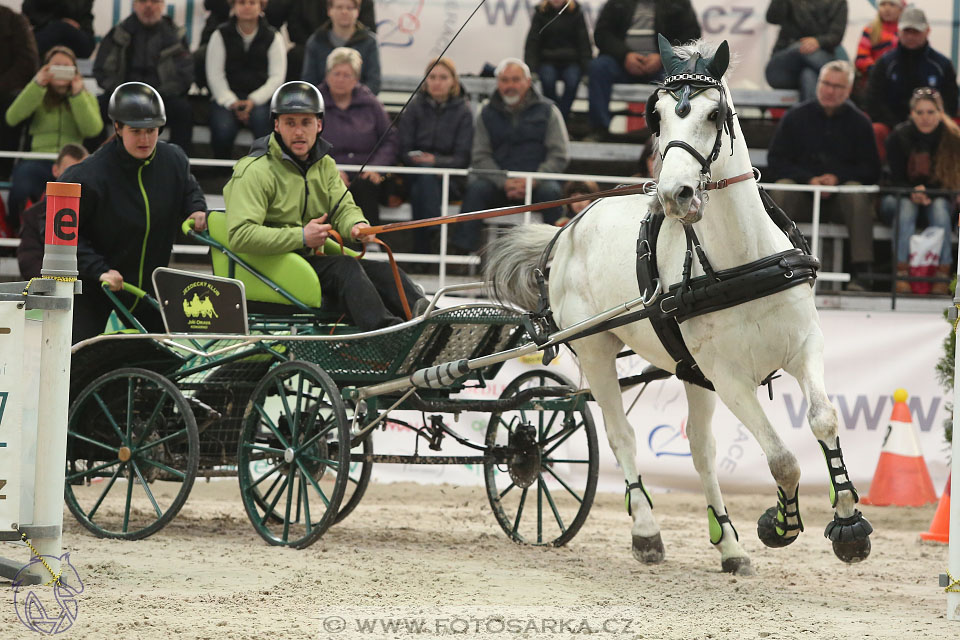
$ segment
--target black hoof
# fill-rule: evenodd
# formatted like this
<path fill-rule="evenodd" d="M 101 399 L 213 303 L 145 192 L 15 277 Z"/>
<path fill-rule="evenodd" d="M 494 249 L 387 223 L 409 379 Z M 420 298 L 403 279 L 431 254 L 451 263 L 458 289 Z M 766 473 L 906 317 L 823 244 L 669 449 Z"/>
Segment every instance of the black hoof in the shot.
<path fill-rule="evenodd" d="M 835 555 L 844 562 L 852 564 L 860 562 L 864 560 L 870 555 L 871 549 L 871 543 L 869 537 L 848 542 L 833 541 L 832 544 Z"/>
<path fill-rule="evenodd" d="M 773 548 L 781 548 L 789 545 L 795 541 L 798 536 L 793 536 L 787 537 L 780 535 L 777 531 L 777 507 L 775 506 L 767 509 L 758 520 L 757 527 L 757 533 L 760 540 L 767 546 Z"/>
<path fill-rule="evenodd" d="M 751 576 L 756 574 L 748 557 L 731 557 L 722 561 L 722 572 L 729 573 L 740 576 Z"/>
<path fill-rule="evenodd" d="M 650 537 L 633 536 L 632 551 L 634 558 L 641 563 L 650 564 L 657 564 L 663 562 L 665 557 L 665 552 L 660 533 Z"/>
<path fill-rule="evenodd" d="M 852 542 L 858 540 L 866 539 L 873 531 L 872 525 L 863 516 L 859 510 L 856 510 L 852 516 L 845 518 L 841 518 L 835 514 L 833 520 L 825 527 L 824 536 L 834 542 Z"/>

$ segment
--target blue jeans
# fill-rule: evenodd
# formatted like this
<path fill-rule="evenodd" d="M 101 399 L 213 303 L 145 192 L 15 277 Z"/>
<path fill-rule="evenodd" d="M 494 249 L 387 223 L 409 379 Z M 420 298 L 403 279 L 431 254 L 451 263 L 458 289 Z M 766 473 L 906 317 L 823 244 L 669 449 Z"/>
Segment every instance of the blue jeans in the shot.
<path fill-rule="evenodd" d="M 7 222 L 13 232 L 18 233 L 20 224 L 20 215 L 24 209 L 28 200 L 36 203 L 41 199 L 45 192 L 46 183 L 53 180 L 52 169 L 53 162 L 44 160 L 21 160 L 13 169 L 11 175 L 11 188 L 9 194 L 9 209 L 7 213 Z"/>
<path fill-rule="evenodd" d="M 564 119 L 568 117 L 577 92 L 582 74 L 579 64 L 569 64 L 563 67 L 549 63 L 543 63 L 537 71 L 540 77 L 543 95 L 557 104 Z M 561 79 L 565 85 L 562 96 L 558 99 L 556 83 Z"/>
<path fill-rule="evenodd" d="M 235 139 L 239 129 L 243 126 L 232 111 L 215 103 L 211 103 L 209 122 L 211 137 L 211 147 L 216 158 L 231 158 Z M 269 103 L 255 106 L 252 110 L 247 126 L 251 131 L 255 139 L 268 135 L 272 129 Z"/>
<path fill-rule="evenodd" d="M 509 204 L 504 188 L 486 179 L 476 178 L 468 183 L 461 209 L 463 213 L 505 206 Z M 450 236 L 450 242 L 462 250 L 469 251 L 477 251 L 483 246 L 483 220 L 473 220 L 452 225 Z M 532 202 L 538 203 L 562 198 L 562 185 L 556 180 L 540 180 L 534 186 L 532 192 Z M 555 207 L 542 211 L 544 221 L 549 224 L 555 223 L 563 213 L 561 207 Z"/>
<path fill-rule="evenodd" d="M 787 48 L 774 53 L 768 62 L 765 71 L 766 80 L 770 86 L 776 89 L 798 89 L 800 101 L 810 100 L 816 98 L 816 89 L 820 68 L 825 64 L 833 60 L 848 60 L 845 50 L 839 46 L 833 51 L 826 51 L 821 49 L 809 54 L 802 54 L 799 50 L 799 43 L 795 42 Z"/>
<path fill-rule="evenodd" d="M 954 225 L 955 216 L 949 199 L 942 197 L 933 197 L 930 205 L 923 206 L 912 202 L 908 196 L 885 195 L 881 202 L 880 218 L 890 225 L 898 215 L 895 251 L 898 263 L 905 263 L 909 262 L 910 238 L 916 231 L 919 213 L 924 214 L 929 225 L 943 228 L 944 236 L 940 254 L 940 264 L 947 265 L 952 263 L 953 256 L 951 235 Z"/>
<path fill-rule="evenodd" d="M 590 62 L 588 87 L 589 101 L 589 118 L 591 126 L 595 129 L 609 130 L 611 118 L 609 104 L 614 84 L 653 82 L 663 79 L 664 75 L 662 69 L 655 74 L 648 76 L 634 76 L 626 72 L 619 61 L 608 55 L 602 54 Z"/>

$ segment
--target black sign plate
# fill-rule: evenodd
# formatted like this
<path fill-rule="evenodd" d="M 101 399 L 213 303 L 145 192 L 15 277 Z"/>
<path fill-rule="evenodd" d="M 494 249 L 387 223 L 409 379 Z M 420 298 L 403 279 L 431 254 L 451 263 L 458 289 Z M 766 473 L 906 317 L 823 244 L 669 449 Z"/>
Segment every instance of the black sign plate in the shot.
<path fill-rule="evenodd" d="M 162 310 L 163 319 L 168 333 L 205 334 L 248 334 L 248 329 L 244 285 L 238 280 L 166 268 L 157 268 L 153 274 L 154 288 Z"/>

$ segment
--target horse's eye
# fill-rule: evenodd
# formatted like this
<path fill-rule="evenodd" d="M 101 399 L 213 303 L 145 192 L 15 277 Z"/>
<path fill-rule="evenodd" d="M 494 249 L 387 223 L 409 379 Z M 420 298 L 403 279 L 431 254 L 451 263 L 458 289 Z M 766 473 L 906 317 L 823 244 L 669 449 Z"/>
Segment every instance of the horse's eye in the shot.
<path fill-rule="evenodd" d="M 708 120 L 714 122 L 718 119 L 719 115 L 719 109 L 715 109 L 708 115 Z"/>

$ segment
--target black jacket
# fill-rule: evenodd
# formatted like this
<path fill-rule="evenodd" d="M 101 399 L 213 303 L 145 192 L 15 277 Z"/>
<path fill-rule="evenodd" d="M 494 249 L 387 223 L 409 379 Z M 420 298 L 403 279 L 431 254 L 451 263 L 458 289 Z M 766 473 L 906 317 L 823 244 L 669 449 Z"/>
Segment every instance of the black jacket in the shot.
<path fill-rule="evenodd" d="M 24 0 L 22 6 L 22 13 L 28 18 L 35 29 L 45 26 L 51 22 L 67 18 L 76 21 L 80 26 L 80 30 L 93 35 L 93 0 Z"/>
<path fill-rule="evenodd" d="M 922 185 L 929 188 L 937 188 L 942 186 L 934 177 L 937 153 L 941 139 L 944 134 L 945 125 L 941 124 L 929 134 L 922 134 L 911 120 L 898 125 L 886 139 L 887 162 L 889 167 L 889 184 L 904 187 Z"/>
<path fill-rule="evenodd" d="M 594 38 L 600 54 L 609 55 L 622 64 L 629 50 L 625 43 L 627 31 L 631 25 L 637 0 L 609 0 L 602 8 L 594 29 Z M 701 37 L 701 29 L 690 0 L 655 0 L 655 29 L 673 44 L 682 44 Z"/>
<path fill-rule="evenodd" d="M 813 177 L 827 173 L 835 174 L 841 183 L 855 181 L 864 184 L 876 184 L 880 175 L 880 163 L 873 129 L 868 117 L 848 101 L 830 118 L 816 99 L 799 104 L 790 109 L 781 120 L 775 132 L 769 149 L 768 166 L 776 179 L 790 179 L 805 185 Z"/>
<path fill-rule="evenodd" d="M 319 28 L 329 20 L 326 0 L 269 0 L 264 14 L 270 24 L 278 29 L 286 22 L 290 39 L 295 44 L 304 45 L 309 37 Z M 373 0 L 361 0 L 358 21 L 371 31 L 376 33 L 376 22 Z"/>
<path fill-rule="evenodd" d="M 166 15 L 159 24 L 147 29 L 134 14 L 112 28 L 102 40 L 98 49 L 93 70 L 98 84 L 108 96 L 120 84 L 131 81 L 140 81 L 151 85 L 163 96 L 181 96 L 186 94 L 194 80 L 194 64 L 186 43 L 184 29 L 175 25 Z"/>
<path fill-rule="evenodd" d="M 804 37 L 815 37 L 823 50 L 831 52 L 841 43 L 847 24 L 848 9 L 846 0 L 771 0 L 766 15 L 767 22 L 781 26 L 773 51 L 778 52 Z"/>
<path fill-rule="evenodd" d="M 469 167 L 473 137 L 473 117 L 468 102 L 461 96 L 451 98 L 441 105 L 424 92 L 420 92 L 413 99 L 405 111 L 399 127 L 401 152 L 401 159 L 407 165 L 420 166 L 410 160 L 409 152 L 416 150 L 434 154 L 437 158 L 433 166 L 442 167 L 464 168 Z"/>
<path fill-rule="evenodd" d="M 37 46 L 28 21 L 24 16 L 4 6 L 0 6 L 0 97 L 15 97 L 32 79 L 39 66 Z"/>
<path fill-rule="evenodd" d="M 534 72 L 544 63 L 549 63 L 565 65 L 579 64 L 585 72 L 592 57 L 592 48 L 583 13 L 579 4 L 557 16 L 559 11 L 549 3 L 544 7 L 535 9 L 531 19 L 531 26 L 526 38 L 524 60 Z"/>
<path fill-rule="evenodd" d="M 39 202 L 24 210 L 21 216 L 21 227 L 19 231 L 20 243 L 16 250 L 16 254 L 21 276 L 25 280 L 40 277 L 45 244 L 46 199 L 42 198 Z"/>
<path fill-rule="evenodd" d="M 141 162 L 126 152 L 118 138 L 106 144 L 82 162 L 69 168 L 61 177 L 61 181 L 81 183 L 81 192 L 78 249 L 78 271 L 81 279 L 96 283 L 102 273 L 114 268 L 122 274 L 125 282 L 149 289 L 153 269 L 169 264 L 173 244 L 181 224 L 192 212 L 207 209 L 203 193 L 190 171 L 187 157 L 178 146 L 159 141 L 153 157 Z"/>
<path fill-rule="evenodd" d="M 958 106 L 958 92 L 956 73 L 950 60 L 927 45 L 921 49 L 909 50 L 899 45 L 881 56 L 871 69 L 867 85 L 866 108 L 874 122 L 880 122 L 892 127 L 906 120 L 909 114 L 909 101 L 914 89 L 922 87 L 936 88 L 942 95 L 945 112 L 951 116 L 956 115 Z"/>

